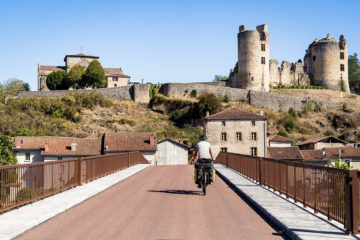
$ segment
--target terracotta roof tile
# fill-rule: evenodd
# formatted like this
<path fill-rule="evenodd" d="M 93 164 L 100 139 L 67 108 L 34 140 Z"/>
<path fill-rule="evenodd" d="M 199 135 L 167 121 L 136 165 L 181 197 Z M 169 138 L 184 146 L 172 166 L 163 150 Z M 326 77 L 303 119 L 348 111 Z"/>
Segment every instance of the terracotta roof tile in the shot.
<path fill-rule="evenodd" d="M 116 133 L 105 133 L 105 141 L 104 146 L 106 152 L 129 151 L 157 151 L 157 146 L 155 134 L 151 133 L 137 132 L 118 132 Z M 154 143 L 150 145 L 150 139 L 151 137 L 155 139 Z"/>
<path fill-rule="evenodd" d="M 269 135 L 269 139 L 270 141 L 279 142 L 291 142 L 291 139 L 281 136 L 277 135 L 271 135 L 270 137 Z"/>
<path fill-rule="evenodd" d="M 110 76 L 116 76 L 120 77 L 129 78 L 131 77 L 124 74 L 123 73 L 122 69 L 120 68 L 103 68 L 105 72 L 105 75 Z"/>
<path fill-rule="evenodd" d="M 211 120 L 266 120 L 267 118 L 263 116 L 259 115 L 249 112 L 243 111 L 239 109 L 234 107 L 215 114 L 209 116 L 204 119 Z"/>
<path fill-rule="evenodd" d="M 39 70 L 42 71 L 64 71 L 66 70 L 65 66 L 51 66 L 43 65 L 39 65 Z"/>
<path fill-rule="evenodd" d="M 101 154 L 101 138 L 91 139 L 93 138 L 81 138 L 63 137 L 47 136 L 42 137 L 15 137 L 14 139 L 15 145 L 14 149 L 36 149 L 41 150 L 41 155 L 67 156 L 92 156 Z M 76 142 L 76 150 L 71 152 L 71 144 Z M 45 145 L 47 145 L 47 151 L 45 146 Z"/>
<path fill-rule="evenodd" d="M 360 148 L 344 147 L 346 148 L 324 148 L 325 151 L 327 156 L 330 157 L 335 157 L 339 156 L 339 150 L 341 150 L 341 156 L 344 157 L 360 157 Z"/>
<path fill-rule="evenodd" d="M 321 150 L 301 150 L 301 151 L 303 155 L 304 159 L 303 161 L 327 161 L 327 158 L 324 158 L 323 155 L 323 151 Z"/>
<path fill-rule="evenodd" d="M 168 141 L 183 147 L 189 149 L 189 146 L 185 144 L 181 143 L 169 138 L 167 138 L 163 140 L 158 142 L 157 144 L 164 143 L 162 142 Z"/>
<path fill-rule="evenodd" d="M 267 153 L 268 153 L 267 157 L 276 159 L 289 160 L 303 160 L 303 156 L 302 156 L 301 152 L 297 146 L 293 146 L 295 147 L 268 147 L 267 149 Z"/>
<path fill-rule="evenodd" d="M 325 136 L 321 137 L 311 138 L 297 144 L 298 145 L 303 145 L 311 143 L 316 143 L 331 138 L 338 142 L 341 142 L 346 144 L 346 142 L 340 139 L 330 136 Z"/>
<path fill-rule="evenodd" d="M 66 61 L 66 58 L 69 57 L 81 57 L 94 58 L 98 59 L 99 57 L 97 56 L 89 55 L 81 53 L 77 53 L 79 54 L 71 54 L 67 55 L 64 57 L 64 61 Z"/>

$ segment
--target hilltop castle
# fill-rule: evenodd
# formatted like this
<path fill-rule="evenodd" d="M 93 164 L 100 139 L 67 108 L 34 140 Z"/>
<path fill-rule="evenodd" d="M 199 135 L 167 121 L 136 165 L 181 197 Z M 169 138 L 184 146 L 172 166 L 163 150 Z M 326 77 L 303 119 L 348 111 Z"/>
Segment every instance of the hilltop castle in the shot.
<path fill-rule="evenodd" d="M 238 41 L 238 60 L 234 69 L 230 71 L 228 85 L 235 88 L 249 89 L 258 91 L 269 92 L 270 86 L 283 85 L 313 85 L 324 86 L 334 90 L 343 90 L 350 92 L 348 80 L 348 44 L 342 34 L 338 42 L 328 34 L 326 38 L 320 40 L 316 38 L 309 46 L 304 57 L 304 65 L 301 60 L 295 63 L 290 63 L 284 60 L 278 68 L 278 61 L 269 58 L 270 51 L 268 26 L 265 24 L 256 27 L 256 30 L 249 30 L 243 25 L 239 26 Z"/>
<path fill-rule="evenodd" d="M 52 72 L 59 71 L 64 71 L 69 72 L 71 68 L 75 65 L 79 65 L 85 68 L 89 65 L 91 61 L 100 59 L 98 56 L 87 55 L 82 53 L 78 53 L 80 54 L 76 54 L 66 55 L 64 58 L 65 66 L 50 66 L 42 65 L 38 64 L 38 91 L 45 91 L 49 90 L 46 83 L 46 79 L 48 75 Z M 106 81 L 106 88 L 126 86 L 130 80 L 130 76 L 123 74 L 122 68 L 103 68 L 105 73 Z"/>

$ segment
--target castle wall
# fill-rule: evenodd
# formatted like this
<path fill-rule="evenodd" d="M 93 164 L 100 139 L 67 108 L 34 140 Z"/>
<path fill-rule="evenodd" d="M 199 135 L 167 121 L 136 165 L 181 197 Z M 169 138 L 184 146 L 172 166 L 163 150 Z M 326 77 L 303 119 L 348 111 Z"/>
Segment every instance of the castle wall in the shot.
<path fill-rule="evenodd" d="M 287 61 L 283 61 L 281 65 L 280 76 L 280 83 L 287 86 L 289 85 L 293 85 L 294 81 L 294 73 L 291 68 L 292 66 L 292 64 Z"/>
<path fill-rule="evenodd" d="M 244 25 L 240 26 L 238 36 L 238 71 L 237 78 L 232 87 L 242 88 L 260 91 L 264 91 L 268 92 L 269 90 L 270 79 L 269 78 L 269 34 L 267 31 L 267 25 L 265 24 L 263 25 L 257 26 L 256 30 L 246 30 Z"/>
<path fill-rule="evenodd" d="M 280 70 L 278 66 L 278 61 L 276 60 L 271 59 L 269 65 L 270 83 L 273 87 L 274 86 L 280 85 Z"/>
<path fill-rule="evenodd" d="M 338 42 L 328 34 L 327 38 L 322 39 L 320 40 L 316 39 L 310 45 L 304 58 L 305 68 L 311 79 L 311 83 L 314 85 L 326 86 L 330 89 L 337 90 L 341 90 L 341 80 L 344 83 L 345 91 L 350 92 L 348 81 L 348 45 L 342 35 L 340 42 Z M 344 59 L 341 59 L 341 54 L 343 54 L 342 57 Z M 343 68 L 340 66 L 343 65 Z"/>

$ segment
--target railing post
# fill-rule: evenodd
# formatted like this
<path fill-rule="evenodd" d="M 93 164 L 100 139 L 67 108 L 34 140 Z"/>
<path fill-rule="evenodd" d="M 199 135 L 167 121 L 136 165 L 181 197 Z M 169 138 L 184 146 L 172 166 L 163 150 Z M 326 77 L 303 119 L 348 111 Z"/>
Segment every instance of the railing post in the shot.
<path fill-rule="evenodd" d="M 358 188 L 358 182 L 357 171 L 355 170 L 348 170 L 346 174 L 345 187 L 345 227 L 346 231 L 350 234 L 354 234 L 358 233 L 358 199 L 359 195 Z"/>
<path fill-rule="evenodd" d="M 79 157 L 78 160 L 78 170 L 79 168 L 78 172 L 79 176 L 78 174 L 79 179 L 78 184 L 80 187 L 82 184 L 82 157 Z"/>
<path fill-rule="evenodd" d="M 130 152 L 128 152 L 128 167 L 130 167 Z"/>
<path fill-rule="evenodd" d="M 263 158 L 260 158 L 259 161 L 259 169 L 258 167 L 259 181 L 260 185 L 262 185 L 262 170 Z"/>
<path fill-rule="evenodd" d="M 225 152 L 226 160 L 226 167 L 229 167 L 228 162 L 228 154 L 229 153 Z"/>

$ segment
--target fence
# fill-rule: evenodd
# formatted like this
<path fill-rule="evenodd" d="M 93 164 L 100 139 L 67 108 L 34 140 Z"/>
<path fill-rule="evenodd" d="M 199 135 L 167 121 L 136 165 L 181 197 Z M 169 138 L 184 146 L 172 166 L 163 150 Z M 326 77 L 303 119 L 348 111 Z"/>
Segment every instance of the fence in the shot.
<path fill-rule="evenodd" d="M 38 163 L 7 166 L 0 167 L 0 214 L 4 211 L 17 207 L 65 190 L 75 186 L 78 186 L 95 179 L 131 166 L 138 164 L 144 164 L 148 162 L 139 151 L 124 153 L 72 159 Z"/>
<path fill-rule="evenodd" d="M 220 152 L 215 162 L 223 164 L 262 185 L 279 192 L 279 194 L 283 194 L 288 198 L 293 198 L 295 202 L 301 202 L 304 206 L 314 209 L 315 213 L 319 212 L 327 216 L 329 220 L 333 219 L 343 224 L 347 232 L 352 233 L 357 233 L 360 226 L 360 217 L 358 204 L 360 200 L 359 192 L 360 180 L 360 173 L 356 171 L 345 170 L 306 164 L 299 162 L 271 159 L 231 153 Z"/>

